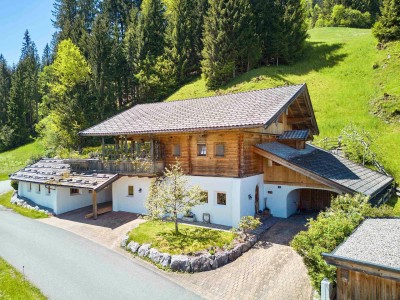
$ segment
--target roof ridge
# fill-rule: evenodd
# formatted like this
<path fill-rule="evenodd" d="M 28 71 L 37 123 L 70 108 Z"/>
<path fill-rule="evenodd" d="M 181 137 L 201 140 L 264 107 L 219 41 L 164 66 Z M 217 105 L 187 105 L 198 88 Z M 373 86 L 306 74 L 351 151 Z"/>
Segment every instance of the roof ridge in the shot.
<path fill-rule="evenodd" d="M 169 103 L 187 101 L 198 100 L 200 99 L 213 98 L 225 96 L 236 95 L 254 92 L 271 90 L 276 89 L 292 87 L 301 87 L 305 85 L 305 83 L 300 83 L 302 84 L 283 85 L 274 87 L 266 88 L 255 89 L 253 90 L 229 93 L 218 95 L 205 96 L 196 98 L 192 98 L 177 100 L 166 101 L 149 103 L 143 103 L 135 106 L 142 105 L 156 104 L 163 103 Z"/>

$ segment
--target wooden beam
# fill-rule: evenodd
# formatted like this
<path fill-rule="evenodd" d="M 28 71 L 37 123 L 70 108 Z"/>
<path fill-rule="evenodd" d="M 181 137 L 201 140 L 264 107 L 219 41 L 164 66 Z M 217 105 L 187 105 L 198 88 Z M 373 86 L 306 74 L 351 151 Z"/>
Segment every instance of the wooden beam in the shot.
<path fill-rule="evenodd" d="M 305 117 L 293 117 L 287 118 L 287 123 L 288 125 L 292 125 L 302 123 L 309 121 L 311 121 L 311 117 L 309 116 Z"/>
<path fill-rule="evenodd" d="M 97 202 L 97 192 L 93 190 L 92 194 L 92 198 L 93 212 L 93 219 L 96 220 L 97 218 L 97 209 L 98 211 Z"/>

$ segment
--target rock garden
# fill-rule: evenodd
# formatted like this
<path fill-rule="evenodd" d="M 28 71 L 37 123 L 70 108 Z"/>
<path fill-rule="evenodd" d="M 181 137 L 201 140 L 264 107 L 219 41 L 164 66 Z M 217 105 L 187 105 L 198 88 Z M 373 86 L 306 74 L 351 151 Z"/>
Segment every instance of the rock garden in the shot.
<path fill-rule="evenodd" d="M 247 229 L 242 226 L 242 231 L 225 231 L 180 224 L 179 227 L 179 233 L 175 233 L 174 223 L 165 221 L 156 221 L 152 220 L 141 224 L 126 235 L 121 242 L 121 247 L 137 256 L 153 263 L 162 269 L 183 272 L 199 272 L 212 270 L 223 266 L 235 260 L 252 247 L 257 242 L 257 236 L 248 234 Z"/>

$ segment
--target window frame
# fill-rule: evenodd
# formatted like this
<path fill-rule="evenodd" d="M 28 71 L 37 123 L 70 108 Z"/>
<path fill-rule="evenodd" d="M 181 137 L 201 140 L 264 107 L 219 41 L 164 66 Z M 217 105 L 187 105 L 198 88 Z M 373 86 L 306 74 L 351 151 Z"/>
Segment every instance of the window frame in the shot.
<path fill-rule="evenodd" d="M 51 193 L 51 188 L 52 187 L 48 186 L 46 188 L 46 195 L 50 195 Z"/>
<path fill-rule="evenodd" d="M 209 202 L 209 192 L 207 190 L 203 190 L 202 189 L 201 194 L 205 193 L 203 194 L 207 194 L 206 200 L 204 201 L 200 201 L 200 203 L 204 204 L 208 204 Z"/>
<path fill-rule="evenodd" d="M 130 197 L 134 197 L 134 185 L 128 185 L 128 195 L 126 196 Z M 130 189 L 132 188 L 132 194 L 130 193 L 131 191 Z"/>
<path fill-rule="evenodd" d="M 36 193 L 40 194 L 41 192 L 41 186 L 39 183 L 36 190 Z"/>
<path fill-rule="evenodd" d="M 216 204 L 218 205 L 227 206 L 227 193 L 225 192 L 216 192 Z M 225 202 L 224 204 L 220 203 L 219 202 L 218 195 L 221 194 L 225 195 Z"/>
<path fill-rule="evenodd" d="M 198 142 L 197 145 L 197 156 L 200 157 L 206 157 L 207 155 L 207 144 L 204 142 Z M 203 145 L 204 147 L 205 152 L 206 153 L 202 154 L 203 150 Z"/>
<path fill-rule="evenodd" d="M 181 144 L 177 143 L 178 144 L 173 144 L 172 147 L 172 156 L 177 157 L 181 157 Z M 174 147 L 177 147 L 178 150 L 179 148 L 179 154 L 176 154 L 175 150 L 177 148 Z"/>
<path fill-rule="evenodd" d="M 31 192 L 32 190 L 32 184 L 30 181 L 28 184 L 28 192 Z"/>
<path fill-rule="evenodd" d="M 223 142 L 217 142 L 219 143 L 215 143 L 214 150 L 214 156 L 220 158 L 224 158 L 225 156 L 225 143 Z M 222 146 L 223 148 L 223 155 L 218 155 L 217 152 L 217 148 L 218 146 Z"/>
<path fill-rule="evenodd" d="M 70 196 L 74 196 L 82 194 L 81 193 L 79 188 L 70 188 Z M 73 190 L 75 190 L 78 192 L 73 192 Z"/>

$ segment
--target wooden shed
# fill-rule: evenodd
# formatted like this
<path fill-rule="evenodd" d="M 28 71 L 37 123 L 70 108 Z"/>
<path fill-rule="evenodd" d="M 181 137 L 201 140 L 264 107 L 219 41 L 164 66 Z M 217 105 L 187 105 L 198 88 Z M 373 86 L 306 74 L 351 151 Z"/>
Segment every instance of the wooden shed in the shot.
<path fill-rule="evenodd" d="M 324 253 L 323 255 L 327 263 L 337 267 L 336 298 L 340 300 L 345 299 L 400 299 L 400 219 L 367 219 L 357 228 L 349 238 L 329 254 Z"/>

